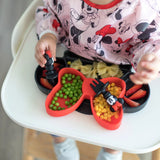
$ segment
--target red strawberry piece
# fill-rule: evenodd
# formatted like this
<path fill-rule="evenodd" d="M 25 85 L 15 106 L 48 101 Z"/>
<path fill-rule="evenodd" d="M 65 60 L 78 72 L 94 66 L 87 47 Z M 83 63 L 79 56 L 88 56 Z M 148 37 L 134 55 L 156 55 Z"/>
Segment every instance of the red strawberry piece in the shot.
<path fill-rule="evenodd" d="M 134 93 L 141 88 L 142 88 L 143 85 L 139 84 L 141 85 L 136 84 L 138 85 L 135 84 L 135 85 L 131 87 L 131 88 L 126 91 L 126 96 L 129 96 Z"/>
<path fill-rule="evenodd" d="M 59 67 L 60 65 L 60 64 L 55 62 L 54 65 L 54 67 Z"/>
<path fill-rule="evenodd" d="M 46 71 L 48 70 L 43 70 L 42 73 L 42 77 L 46 77 Z"/>
<path fill-rule="evenodd" d="M 132 100 L 126 97 L 123 98 L 126 103 L 131 107 L 136 107 L 140 105 L 139 103 Z"/>
<path fill-rule="evenodd" d="M 55 68 L 55 69 L 57 72 L 58 73 L 60 69 L 61 68 Z"/>
<path fill-rule="evenodd" d="M 147 91 L 140 89 L 139 90 L 129 97 L 129 99 L 133 100 L 142 98 L 146 95 Z"/>
<path fill-rule="evenodd" d="M 44 78 L 40 78 L 40 82 L 45 88 L 52 89 L 53 87 L 48 81 L 48 80 Z"/>

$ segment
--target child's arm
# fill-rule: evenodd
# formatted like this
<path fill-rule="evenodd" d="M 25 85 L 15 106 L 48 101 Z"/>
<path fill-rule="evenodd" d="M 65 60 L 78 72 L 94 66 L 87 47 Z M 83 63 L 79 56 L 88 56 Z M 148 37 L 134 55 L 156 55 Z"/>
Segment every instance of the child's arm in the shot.
<path fill-rule="evenodd" d="M 55 60 L 56 54 L 56 45 L 58 41 L 59 43 L 60 36 L 58 35 L 64 36 L 63 33 L 64 33 L 62 28 L 61 26 L 61 22 L 57 15 L 57 4 L 54 4 L 52 0 L 43 0 L 44 2 L 44 6 L 41 6 L 37 8 L 35 17 L 36 25 L 36 33 L 39 40 L 37 43 L 36 48 L 35 56 L 40 66 L 44 67 L 44 66 L 46 62 L 45 58 L 43 56 L 45 52 L 45 50 L 50 50 Z"/>
<path fill-rule="evenodd" d="M 130 43 L 133 47 L 130 49 L 130 53 L 131 53 L 133 57 L 131 62 L 136 71 L 136 73 L 135 74 L 131 76 L 131 80 L 135 83 L 140 84 L 145 84 L 150 82 L 154 79 L 158 77 L 160 75 L 159 70 L 160 72 L 160 37 L 159 35 L 160 31 L 160 27 L 158 26 L 157 26 L 154 32 L 152 32 L 148 37 L 147 35 L 143 33 L 142 33 L 144 39 L 139 39 L 139 37 L 136 38 L 136 36 L 132 39 Z M 146 38 L 145 36 L 146 35 Z"/>

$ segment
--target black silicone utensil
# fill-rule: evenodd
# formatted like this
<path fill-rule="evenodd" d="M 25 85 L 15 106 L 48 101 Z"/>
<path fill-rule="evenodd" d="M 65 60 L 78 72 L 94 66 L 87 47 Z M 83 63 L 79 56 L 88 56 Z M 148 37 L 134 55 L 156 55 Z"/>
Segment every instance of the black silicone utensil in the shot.
<path fill-rule="evenodd" d="M 53 67 L 54 61 L 51 54 L 49 50 L 48 49 L 44 55 L 45 59 L 46 57 L 47 63 L 45 64 L 46 72 L 46 78 L 50 84 L 54 86 L 57 81 L 54 80 L 58 77 L 58 73 L 57 73 L 55 69 L 54 71 L 54 65 Z"/>

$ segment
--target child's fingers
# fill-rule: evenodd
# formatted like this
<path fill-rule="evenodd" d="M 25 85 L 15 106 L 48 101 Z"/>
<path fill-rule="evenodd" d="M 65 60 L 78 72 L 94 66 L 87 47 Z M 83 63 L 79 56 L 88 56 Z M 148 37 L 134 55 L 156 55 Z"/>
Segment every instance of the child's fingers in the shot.
<path fill-rule="evenodd" d="M 155 65 L 153 62 L 141 62 L 141 67 L 145 69 L 145 70 L 149 70 L 150 71 L 154 70 L 156 66 Z"/>
<path fill-rule="evenodd" d="M 40 42 L 39 42 L 36 47 L 36 50 L 35 57 L 40 65 L 41 67 L 45 67 L 44 66 L 46 63 L 46 59 L 44 58 L 45 48 L 46 48 L 44 44 Z"/>
<path fill-rule="evenodd" d="M 51 50 L 51 52 L 53 56 L 54 61 L 56 61 L 56 57 L 55 54 L 56 56 L 55 52 L 57 51 L 53 50 L 55 51 Z"/>
<path fill-rule="evenodd" d="M 130 76 L 131 81 L 135 84 L 143 84 L 142 80 L 139 75 L 138 76 L 135 72 L 135 74 L 131 75 Z"/>
<path fill-rule="evenodd" d="M 37 44 L 36 46 L 36 50 L 38 54 L 44 55 L 46 47 L 44 43 L 42 43 L 44 42 L 40 40 Z"/>
<path fill-rule="evenodd" d="M 146 80 L 148 80 L 148 82 L 152 80 L 157 78 L 158 74 L 158 73 L 154 71 L 149 71 L 151 72 L 147 71 L 142 71 L 141 73 L 141 77 Z"/>
<path fill-rule="evenodd" d="M 45 57 L 41 57 L 37 54 L 35 54 L 35 57 L 38 63 L 41 67 L 44 67 L 46 62 L 47 61 L 43 58 Z"/>
<path fill-rule="evenodd" d="M 147 72 L 143 71 L 142 73 L 136 73 L 130 76 L 131 81 L 136 84 L 145 84 L 149 83 L 152 79 L 155 79 L 155 74 L 154 74 L 151 72 Z"/>
<path fill-rule="evenodd" d="M 156 58 L 151 61 L 147 61 L 141 62 L 142 69 L 143 67 L 145 70 L 159 72 L 160 68 L 160 63 L 158 59 Z"/>
<path fill-rule="evenodd" d="M 44 54 L 43 56 L 39 50 L 35 52 L 37 52 L 35 55 L 36 59 L 39 61 L 41 61 L 41 63 L 46 64 L 46 59 L 44 58 Z"/>

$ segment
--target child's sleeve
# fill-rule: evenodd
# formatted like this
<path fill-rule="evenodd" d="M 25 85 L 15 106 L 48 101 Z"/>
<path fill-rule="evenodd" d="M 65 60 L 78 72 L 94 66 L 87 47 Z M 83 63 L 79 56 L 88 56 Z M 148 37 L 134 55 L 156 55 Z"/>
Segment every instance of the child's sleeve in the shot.
<path fill-rule="evenodd" d="M 59 41 L 59 33 L 61 33 L 61 37 L 63 32 L 61 31 L 63 30 L 62 28 L 60 19 L 58 18 L 57 9 L 57 5 L 53 3 L 55 2 L 51 0 L 43 0 L 44 2 L 44 6 L 39 6 L 36 10 L 35 18 L 36 24 L 36 33 L 39 40 L 43 35 L 47 33 L 51 33 L 55 35 L 58 41 Z"/>
<path fill-rule="evenodd" d="M 136 37 L 132 39 L 130 44 L 133 46 L 130 50 L 130 54 L 131 52 L 132 58 L 131 63 L 135 70 L 137 66 L 137 65 L 141 59 L 142 56 L 146 54 L 152 54 L 150 53 L 157 55 L 160 59 L 160 28 L 158 29 L 154 32 L 155 33 L 150 34 L 149 38 L 146 40 L 140 40 L 140 39 Z"/>

